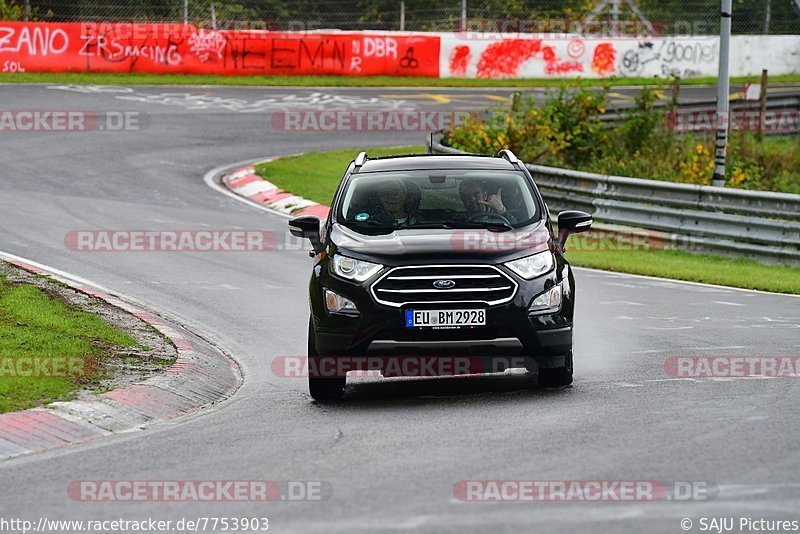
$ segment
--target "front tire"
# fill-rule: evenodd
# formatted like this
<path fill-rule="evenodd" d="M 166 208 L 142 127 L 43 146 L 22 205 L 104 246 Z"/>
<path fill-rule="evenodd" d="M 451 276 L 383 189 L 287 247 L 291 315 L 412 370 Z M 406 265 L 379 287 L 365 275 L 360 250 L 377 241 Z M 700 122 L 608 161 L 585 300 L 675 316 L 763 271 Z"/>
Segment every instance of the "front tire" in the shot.
<path fill-rule="evenodd" d="M 563 387 L 572 384 L 573 380 L 573 354 L 571 350 L 565 357 L 565 365 L 560 367 L 545 369 L 540 369 L 538 375 L 538 384 L 540 387 L 553 388 Z"/>
<path fill-rule="evenodd" d="M 309 363 L 308 367 L 309 371 L 308 380 L 309 392 L 313 399 L 320 401 L 328 401 L 341 399 L 343 397 L 346 383 L 346 377 L 335 377 L 331 378 L 323 377 L 311 377 L 312 369 L 320 369 L 319 365 L 312 363 L 313 359 L 319 359 L 320 357 L 316 350 L 315 336 L 311 319 L 310 318 L 308 330 L 308 353 Z"/>

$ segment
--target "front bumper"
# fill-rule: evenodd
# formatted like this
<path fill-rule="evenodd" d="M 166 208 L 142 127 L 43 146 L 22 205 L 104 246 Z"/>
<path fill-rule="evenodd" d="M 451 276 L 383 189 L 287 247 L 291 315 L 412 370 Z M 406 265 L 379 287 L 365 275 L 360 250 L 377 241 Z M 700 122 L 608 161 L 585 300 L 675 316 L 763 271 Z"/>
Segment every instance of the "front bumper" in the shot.
<path fill-rule="evenodd" d="M 342 280 L 323 269 L 316 269 L 310 288 L 312 314 L 317 352 L 322 356 L 370 356 L 374 355 L 403 356 L 459 355 L 486 358 L 503 358 L 507 361 L 522 362 L 533 360 L 540 369 L 564 365 L 564 357 L 572 348 L 573 279 L 566 262 L 557 264 L 555 271 L 533 280 L 517 279 L 519 287 L 512 300 L 502 305 L 487 307 L 473 304 L 433 305 L 418 304 L 395 308 L 376 303 L 368 290 L 369 284 L 356 284 Z M 486 326 L 453 329 L 409 328 L 405 326 L 405 312 L 407 308 L 420 309 L 481 308 L 486 310 Z M 554 313 L 538 315 L 529 312 L 529 305 L 535 297 L 557 283 L 564 285 L 562 307 Z M 354 317 L 328 313 L 323 297 L 325 287 L 355 302 L 361 314 Z M 510 367 L 531 366 L 527 363 Z"/>

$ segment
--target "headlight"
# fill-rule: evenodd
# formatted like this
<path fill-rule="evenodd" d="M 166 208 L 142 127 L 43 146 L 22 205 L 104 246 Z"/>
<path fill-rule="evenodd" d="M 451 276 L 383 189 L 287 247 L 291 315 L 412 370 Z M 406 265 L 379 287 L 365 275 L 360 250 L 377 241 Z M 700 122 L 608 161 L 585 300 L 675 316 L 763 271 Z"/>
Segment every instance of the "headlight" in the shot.
<path fill-rule="evenodd" d="M 551 313 L 556 311 L 560 308 L 562 300 L 562 292 L 560 284 L 557 284 L 548 290 L 536 297 L 531 304 L 528 311 L 535 313 Z"/>
<path fill-rule="evenodd" d="M 380 271 L 383 266 L 369 262 L 355 259 L 343 256 L 337 254 L 332 257 L 332 271 L 337 275 L 341 277 L 359 282 L 365 281 Z"/>
<path fill-rule="evenodd" d="M 504 265 L 521 277 L 527 279 L 531 279 L 547 272 L 553 267 L 554 262 L 552 253 L 549 250 L 506 263 Z"/>

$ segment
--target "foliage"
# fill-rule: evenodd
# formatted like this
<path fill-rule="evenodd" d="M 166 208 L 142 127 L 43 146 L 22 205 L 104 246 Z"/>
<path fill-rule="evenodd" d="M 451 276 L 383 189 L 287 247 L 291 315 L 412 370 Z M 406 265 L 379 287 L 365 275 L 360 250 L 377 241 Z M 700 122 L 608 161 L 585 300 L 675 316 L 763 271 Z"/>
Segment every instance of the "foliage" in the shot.
<path fill-rule="evenodd" d="M 284 27 L 291 21 L 304 21 L 328 28 L 357 29 L 399 29 L 400 3 L 396 0 L 214 0 L 217 20 L 221 22 L 232 20 L 273 21 Z M 537 31 L 548 33 L 562 31 L 564 26 L 577 24 L 598 6 L 600 0 L 469 0 L 467 14 L 471 27 L 496 24 L 504 20 L 536 21 Z M 51 20 L 63 21 L 86 20 L 137 20 L 142 21 L 165 20 L 181 20 L 183 2 L 179 0 L 31 0 L 31 7 L 40 8 L 42 13 L 53 12 Z M 715 35 L 719 33 L 719 0 L 633 0 L 658 34 L 679 35 Z M 796 34 L 800 28 L 800 14 L 793 0 L 771 1 L 734 0 L 732 24 L 734 34 L 761 34 L 767 25 L 770 34 Z M 428 0 L 405 0 L 406 28 L 416 31 L 451 30 L 458 26 L 461 3 L 456 1 L 433 3 Z M 209 20 L 211 0 L 188 0 L 190 20 L 198 21 Z M 624 5 L 619 16 L 624 21 L 639 20 L 634 12 Z M 597 20 L 609 21 L 612 16 L 608 7 L 598 15 Z M 13 0 L 0 0 L 7 4 Z"/>
<path fill-rule="evenodd" d="M 515 95 L 511 113 L 495 110 L 486 121 L 475 116 L 449 133 L 450 146 L 480 153 L 493 153 L 502 148 L 510 148 L 528 162 L 535 163 L 550 158 L 556 158 L 570 165 L 584 165 L 599 155 L 608 134 L 598 116 L 605 112 L 606 90 L 596 92 L 574 84 L 562 88 L 542 106 L 537 105 L 532 97 Z"/>
<path fill-rule="evenodd" d="M 0 0 L 0 20 L 21 20 L 24 14 L 24 10 L 23 6 L 19 5 L 13 0 Z"/>
<path fill-rule="evenodd" d="M 510 148 L 526 162 L 573 168 L 604 174 L 637 177 L 710 186 L 714 162 L 714 135 L 672 133 L 667 127 L 667 113 L 653 107 L 660 95 L 660 87 L 644 87 L 635 99 L 635 106 L 625 113 L 624 121 L 616 128 L 605 128 L 599 116 L 605 112 L 606 91 L 595 92 L 573 85 L 559 91 L 541 104 L 530 98 L 515 98 L 511 110 L 496 110 L 483 120 L 474 117 L 447 134 L 445 142 L 451 146 L 472 152 L 494 153 L 503 148 Z M 800 193 L 800 155 L 796 138 L 767 137 L 761 142 L 752 132 L 733 132 L 730 137 L 727 166 L 727 185 L 731 187 Z"/>

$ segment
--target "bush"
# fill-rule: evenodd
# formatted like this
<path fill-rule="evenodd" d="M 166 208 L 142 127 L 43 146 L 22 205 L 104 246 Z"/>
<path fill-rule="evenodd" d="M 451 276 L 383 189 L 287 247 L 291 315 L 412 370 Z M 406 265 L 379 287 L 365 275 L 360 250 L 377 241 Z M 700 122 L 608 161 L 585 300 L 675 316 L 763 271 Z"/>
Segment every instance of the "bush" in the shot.
<path fill-rule="evenodd" d="M 607 89 L 597 92 L 568 85 L 543 103 L 536 103 L 533 98 L 515 95 L 511 109 L 495 110 L 484 119 L 474 117 L 446 134 L 445 144 L 471 152 L 494 154 L 501 149 L 510 148 L 526 162 L 573 168 L 598 173 L 704 185 L 710 185 L 714 162 L 714 134 L 674 134 L 667 126 L 667 112 L 654 107 L 660 96 L 660 87 L 644 87 L 635 100 L 635 106 L 627 112 L 621 125 L 613 129 L 605 128 L 599 116 L 605 113 Z M 729 138 L 726 185 L 730 187 L 800 193 L 800 152 L 796 138 L 767 137 L 761 142 L 750 132 L 733 132 Z"/>
<path fill-rule="evenodd" d="M 24 16 L 24 10 L 23 6 L 16 4 L 14 0 L 0 0 L 0 20 L 8 20 L 13 21 L 22 20 Z"/>
<path fill-rule="evenodd" d="M 516 93 L 510 110 L 494 110 L 487 119 L 473 117 L 449 133 L 447 140 L 450 146 L 477 153 L 494 153 L 503 148 L 509 148 L 526 160 L 532 163 L 543 161 L 563 161 L 573 165 L 584 165 L 600 155 L 607 134 L 598 116 L 605 112 L 606 90 L 596 93 L 583 88 L 571 86 L 562 89 L 540 106 L 530 96 L 522 97 Z"/>

